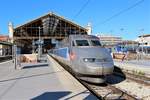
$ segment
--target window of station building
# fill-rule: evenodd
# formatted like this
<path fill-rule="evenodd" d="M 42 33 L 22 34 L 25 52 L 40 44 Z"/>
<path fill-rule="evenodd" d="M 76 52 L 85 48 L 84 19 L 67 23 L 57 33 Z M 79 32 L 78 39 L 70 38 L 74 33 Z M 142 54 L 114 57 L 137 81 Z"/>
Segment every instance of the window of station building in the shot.
<path fill-rule="evenodd" d="M 76 40 L 76 45 L 79 46 L 89 46 L 89 44 L 87 40 Z"/>
<path fill-rule="evenodd" d="M 92 46 L 101 46 L 101 44 L 99 40 L 91 40 Z"/>

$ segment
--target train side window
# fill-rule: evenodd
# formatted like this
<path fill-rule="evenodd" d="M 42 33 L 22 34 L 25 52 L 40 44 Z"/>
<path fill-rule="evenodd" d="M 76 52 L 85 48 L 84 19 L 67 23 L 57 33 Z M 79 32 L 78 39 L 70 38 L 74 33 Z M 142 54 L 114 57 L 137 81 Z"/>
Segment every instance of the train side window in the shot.
<path fill-rule="evenodd" d="M 101 44 L 99 40 L 91 40 L 92 46 L 101 46 Z"/>
<path fill-rule="evenodd" d="M 87 40 L 76 40 L 76 45 L 79 46 L 89 46 L 89 44 Z"/>
<path fill-rule="evenodd" d="M 74 41 L 72 41 L 72 46 L 75 46 Z"/>

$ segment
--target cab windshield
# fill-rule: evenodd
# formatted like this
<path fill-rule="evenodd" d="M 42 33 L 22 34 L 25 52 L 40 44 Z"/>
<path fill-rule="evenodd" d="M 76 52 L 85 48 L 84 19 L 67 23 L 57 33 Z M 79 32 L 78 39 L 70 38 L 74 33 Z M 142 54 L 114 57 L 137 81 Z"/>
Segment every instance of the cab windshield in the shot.
<path fill-rule="evenodd" d="M 76 45 L 79 46 L 89 46 L 89 44 L 87 40 L 76 40 Z"/>
<path fill-rule="evenodd" d="M 101 44 L 99 40 L 91 40 L 92 47 L 93 46 L 101 46 Z"/>

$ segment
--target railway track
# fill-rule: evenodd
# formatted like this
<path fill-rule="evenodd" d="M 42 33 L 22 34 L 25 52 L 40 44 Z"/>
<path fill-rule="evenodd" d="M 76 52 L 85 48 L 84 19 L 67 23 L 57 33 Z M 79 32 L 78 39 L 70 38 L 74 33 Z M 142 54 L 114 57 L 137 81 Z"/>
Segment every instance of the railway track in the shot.
<path fill-rule="evenodd" d="M 140 84 L 142 84 L 146 86 L 150 86 L 150 78 L 143 75 L 133 74 L 133 73 L 130 73 L 126 71 L 122 71 L 121 73 L 120 69 L 118 67 L 115 67 L 114 74 L 121 77 L 124 77 L 125 76 L 126 78 L 134 81 Z M 122 73 L 124 73 L 122 74 Z M 123 74 L 125 74 L 123 75 Z"/>
<path fill-rule="evenodd" d="M 81 80 L 76 77 L 75 78 L 79 80 L 81 84 L 82 84 L 91 92 L 96 96 L 97 96 L 98 99 L 103 100 L 134 100 L 141 99 L 139 98 L 135 95 L 131 95 L 130 92 L 124 90 L 120 88 L 117 88 L 114 84 L 118 83 L 119 82 L 121 81 L 119 80 L 124 80 L 124 77 L 123 79 L 113 78 L 111 82 L 106 81 L 106 83 L 102 84 L 95 84 L 86 82 Z M 115 76 L 113 77 L 117 77 L 119 76 Z M 114 80 L 115 79 L 117 80 Z"/>
<path fill-rule="evenodd" d="M 121 100 L 119 99 L 124 100 L 149 100 L 150 98 L 150 94 L 149 96 L 150 91 L 150 87 L 149 87 L 146 82 L 146 84 L 139 82 L 136 81 L 131 78 L 125 77 L 124 76 L 122 77 L 118 75 L 117 76 L 114 72 L 114 74 L 107 77 L 108 79 L 106 80 L 106 84 L 100 85 L 91 84 L 86 82 L 80 81 L 83 85 L 84 85 L 96 95 L 97 95 L 99 99 L 110 100 Z M 145 91 L 145 93 L 142 92 Z"/>
<path fill-rule="evenodd" d="M 147 81 L 150 81 L 149 78 L 145 78 L 145 76 L 141 77 L 143 76 L 138 77 L 138 75 L 128 74 L 130 73 L 123 72 L 124 74 L 119 73 L 115 71 L 114 74 L 108 77 L 108 81 L 107 82 L 112 85 L 112 83 L 114 87 L 115 85 L 115 87 L 120 89 L 128 94 L 129 94 L 139 100 L 139 99 L 142 100 L 140 99 L 145 100 L 149 100 L 150 98 L 150 83 Z M 124 78 L 124 80 L 120 80 L 122 79 Z"/>
<path fill-rule="evenodd" d="M 105 84 L 95 84 L 89 83 L 79 79 L 76 77 L 75 76 L 75 74 L 71 71 L 73 70 L 68 69 L 69 67 L 59 62 L 57 59 L 53 58 L 54 59 L 65 69 L 74 77 L 82 84 L 93 94 L 99 99 L 102 100 L 140 100 L 141 98 L 136 95 L 132 94 L 131 91 L 128 91 L 124 89 L 118 87 L 114 84 L 121 83 L 123 83 L 126 78 L 128 79 L 129 78 L 124 75 L 116 74 L 115 72 L 112 76 L 108 76 L 108 79 Z M 136 82 L 135 79 L 134 82 Z M 110 79 L 111 78 L 113 79 Z M 130 79 L 131 81 L 131 78 Z"/>
<path fill-rule="evenodd" d="M 99 85 L 95 85 L 85 82 L 82 81 L 81 83 L 85 86 L 87 87 L 85 88 L 89 88 L 87 89 L 93 92 L 91 93 L 94 93 L 99 99 L 104 100 L 134 100 L 138 99 L 138 98 L 127 93 L 127 92 L 115 87 L 116 86 L 108 85 L 110 84 L 105 84 L 105 86 L 100 85 L 99 87 Z"/>

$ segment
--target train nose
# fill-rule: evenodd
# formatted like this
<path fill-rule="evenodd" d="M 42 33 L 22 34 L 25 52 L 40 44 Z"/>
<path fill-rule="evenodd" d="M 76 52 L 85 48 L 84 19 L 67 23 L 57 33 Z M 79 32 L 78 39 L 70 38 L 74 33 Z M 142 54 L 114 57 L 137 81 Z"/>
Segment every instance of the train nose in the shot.
<path fill-rule="evenodd" d="M 111 74 L 113 71 L 113 66 L 114 66 L 112 58 L 110 54 L 105 48 L 97 47 L 93 47 L 89 48 L 86 48 L 74 49 L 74 51 L 76 54 L 76 60 L 75 58 L 76 63 L 75 65 L 81 66 L 79 67 L 78 68 L 82 74 L 83 73 L 93 75 L 100 75 Z"/>
<path fill-rule="evenodd" d="M 102 75 L 102 67 L 98 66 L 97 64 L 89 63 L 85 63 L 85 72 L 86 74 L 97 75 Z"/>
<path fill-rule="evenodd" d="M 103 75 L 105 75 L 112 74 L 114 69 L 114 65 L 113 62 L 108 62 L 110 63 L 103 63 L 101 64 L 103 68 L 103 73 L 102 71 Z"/>
<path fill-rule="evenodd" d="M 86 73 L 96 75 L 103 75 L 112 74 L 113 72 L 114 66 L 113 62 L 96 62 L 96 60 L 94 61 L 95 60 L 90 60 L 90 62 L 86 62 L 88 61 L 86 59 L 84 64 L 85 66 Z"/>

